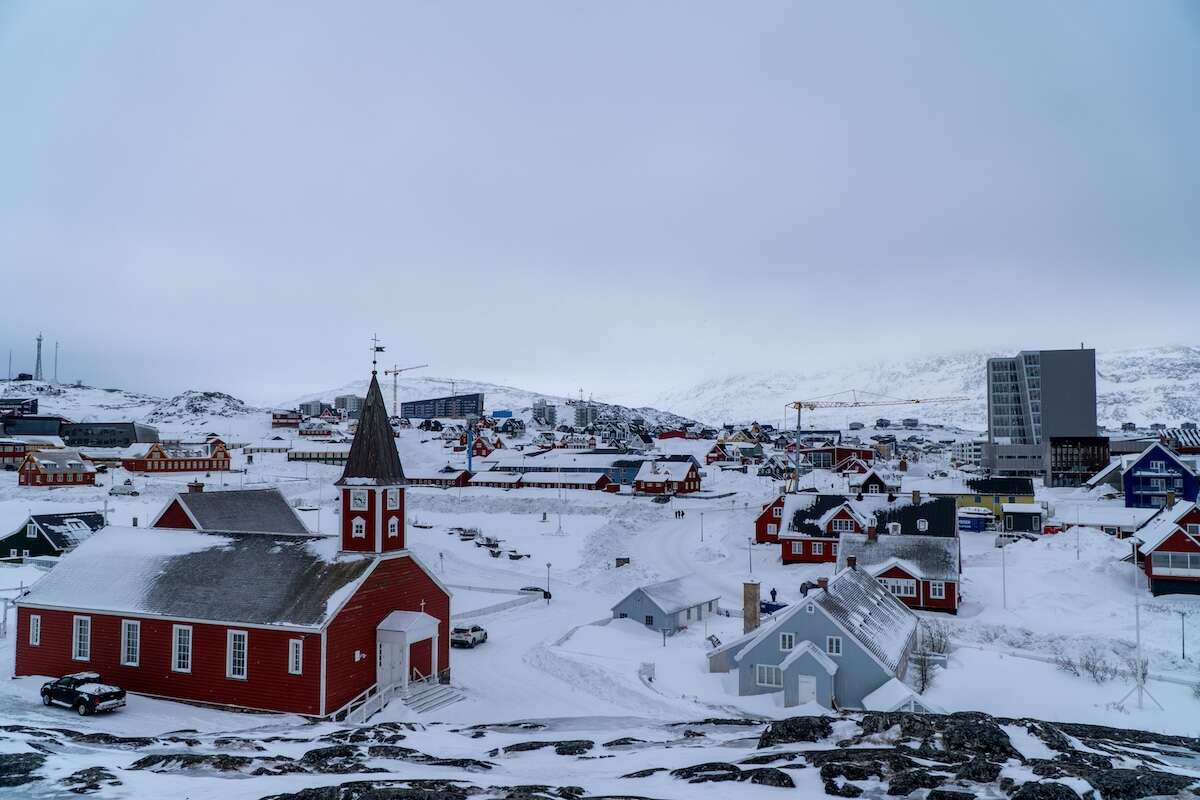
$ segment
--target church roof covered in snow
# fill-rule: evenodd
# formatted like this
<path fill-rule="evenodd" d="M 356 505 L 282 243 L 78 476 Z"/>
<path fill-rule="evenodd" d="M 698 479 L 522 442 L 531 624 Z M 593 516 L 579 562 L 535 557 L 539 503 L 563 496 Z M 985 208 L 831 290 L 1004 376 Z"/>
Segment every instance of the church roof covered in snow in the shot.
<path fill-rule="evenodd" d="M 343 473 L 337 484 L 344 486 L 394 486 L 406 482 L 395 441 L 395 435 L 388 418 L 387 412 L 375 372 L 372 372 L 371 382 L 359 417 L 358 424 Z"/>
<path fill-rule="evenodd" d="M 19 601 L 23 604 L 109 613 L 158 616 L 245 624 L 320 627 L 377 560 L 361 556 L 338 555 L 331 537 L 274 536 L 267 534 L 213 534 L 188 530 L 116 527 L 107 527 L 89 537 L 68 554 Z"/>

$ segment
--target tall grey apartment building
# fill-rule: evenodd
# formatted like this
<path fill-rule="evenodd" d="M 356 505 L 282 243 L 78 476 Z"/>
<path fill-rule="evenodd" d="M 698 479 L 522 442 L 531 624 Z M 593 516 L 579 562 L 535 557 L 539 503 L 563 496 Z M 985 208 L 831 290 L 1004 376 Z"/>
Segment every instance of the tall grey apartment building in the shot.
<path fill-rule="evenodd" d="M 1081 348 L 1068 350 L 1023 351 L 1012 357 L 991 358 L 987 361 L 988 438 L 984 462 L 993 475 L 1014 476 L 1045 475 L 1046 449 L 1051 437 L 1094 437 L 1097 432 L 1095 350 Z"/>

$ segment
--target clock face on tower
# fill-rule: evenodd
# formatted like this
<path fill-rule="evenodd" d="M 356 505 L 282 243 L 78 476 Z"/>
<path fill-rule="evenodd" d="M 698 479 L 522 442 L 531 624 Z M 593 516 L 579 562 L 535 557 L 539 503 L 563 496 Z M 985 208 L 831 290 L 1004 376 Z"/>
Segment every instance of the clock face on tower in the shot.
<path fill-rule="evenodd" d="M 368 507 L 368 496 L 366 490 L 351 490 L 350 504 L 351 510 L 358 511 L 365 511 Z"/>

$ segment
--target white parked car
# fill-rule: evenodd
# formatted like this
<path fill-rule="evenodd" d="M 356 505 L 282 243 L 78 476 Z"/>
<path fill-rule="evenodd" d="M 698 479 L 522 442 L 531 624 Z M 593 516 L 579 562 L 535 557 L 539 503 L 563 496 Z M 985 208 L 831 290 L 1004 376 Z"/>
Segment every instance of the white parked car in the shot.
<path fill-rule="evenodd" d="M 486 630 L 480 626 L 476 625 L 471 626 L 457 627 L 452 629 L 450 637 L 451 646 L 460 647 L 472 648 L 487 641 L 488 635 Z"/>

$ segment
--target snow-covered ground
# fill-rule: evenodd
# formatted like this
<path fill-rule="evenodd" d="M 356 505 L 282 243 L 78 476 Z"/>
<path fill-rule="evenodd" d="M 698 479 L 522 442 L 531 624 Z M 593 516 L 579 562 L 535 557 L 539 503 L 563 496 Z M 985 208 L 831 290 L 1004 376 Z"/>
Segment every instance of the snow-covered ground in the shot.
<path fill-rule="evenodd" d="M 741 586 L 751 574 L 784 602 L 796 599 L 801 582 L 832 573 L 832 565 L 783 566 L 776 546 L 752 545 L 753 520 L 779 484 L 754 475 L 708 469 L 704 496 L 659 504 L 642 497 L 585 491 L 415 488 L 408 490 L 409 542 L 416 555 L 456 591 L 451 611 L 489 629 L 487 644 L 452 654 L 453 678 L 467 700 L 419 717 L 396 702 L 372 720 L 475 725 L 539 717 L 559 720 L 562 735 L 593 739 L 632 735 L 672 721 L 718 717 L 778 718 L 820 709 L 784 709 L 775 697 L 740 698 L 730 690 L 728 676 L 706 673 L 707 634 L 726 640 L 741 634 Z M 1164 710 L 1148 698 L 1140 712 L 1133 698 L 1118 706 L 1130 685 L 1119 677 L 1102 684 L 1059 670 L 1053 659 L 1094 650 L 1119 667 L 1134 648 L 1134 569 L 1122 560 L 1129 547 L 1096 530 L 1084 529 L 997 549 L 992 534 L 962 535 L 964 605 L 958 617 L 940 615 L 960 644 L 929 690 L 929 699 L 944 708 L 1104 724 L 1200 736 L 1200 704 L 1190 685 L 1200 681 L 1200 606 L 1183 598 L 1154 598 L 1139 592 L 1142 644 L 1153 676 L 1148 689 Z M 15 472 L 0 472 L 0 532 L 13 531 L 30 511 L 107 509 L 112 523 L 145 525 L 194 475 L 147 478 L 113 469 L 96 488 L 32 489 L 17 487 Z M 72 727 L 130 735 L 194 729 L 203 733 L 312 730 L 299 719 L 270 715 L 246 715 L 136 697 L 118 714 L 71 721 Z M 610 621 L 610 607 L 638 585 L 694 573 L 721 596 L 721 606 L 735 611 L 667 639 L 629 621 Z M 332 484 L 341 468 L 287 461 L 282 454 L 258 454 L 250 465 L 235 452 L 236 472 L 207 478 L 212 488 L 276 486 L 291 500 L 315 508 L 301 512 L 310 528 L 332 534 L 338 527 Z M 0 682 L 0 718 L 51 728 L 63 722 L 62 712 L 37 703 L 38 678 Z M 398 443 L 406 467 L 427 472 L 463 459 L 429 434 L 405 430 Z M 449 529 L 474 526 L 526 559 L 493 558 Z M 0 590 L 10 597 L 41 574 L 33 566 L 1 566 Z M 480 611 L 522 596 L 514 593 L 526 586 L 547 586 L 553 596 L 477 616 Z M 225 779 L 212 777 L 190 784 L 192 797 L 221 796 Z M 667 440 L 663 451 L 701 456 L 712 443 Z M 130 476 L 141 493 L 140 497 L 108 497 L 107 487 Z M 243 440 L 254 441 L 270 434 L 263 417 L 240 428 Z M 13 672 L 12 632 L 0 642 L 0 671 Z M 1195 644 L 1182 659 L 1179 610 L 1190 613 L 1183 622 Z M 1077 494 L 1042 492 L 1048 503 L 1088 502 Z M 532 778 L 533 757 L 512 772 L 513 780 Z M 647 784 L 637 790 L 666 798 L 680 793 Z M 443 738 L 430 748 L 449 756 L 454 739 Z M 688 796 L 722 795 L 705 787 L 688 786 Z M 139 785 L 133 778 L 125 785 L 126 796 Z"/>

